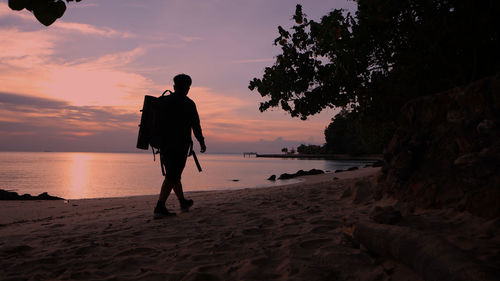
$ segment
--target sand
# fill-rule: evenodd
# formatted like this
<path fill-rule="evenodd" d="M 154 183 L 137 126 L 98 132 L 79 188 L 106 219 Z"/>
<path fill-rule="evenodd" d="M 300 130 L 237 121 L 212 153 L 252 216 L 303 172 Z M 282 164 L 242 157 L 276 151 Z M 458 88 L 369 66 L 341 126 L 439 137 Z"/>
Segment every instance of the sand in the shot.
<path fill-rule="evenodd" d="M 396 261 L 374 255 L 350 242 L 343 233 L 344 225 L 360 219 L 367 219 L 374 204 L 391 204 L 390 200 L 354 204 L 351 196 L 340 196 L 362 177 L 374 178 L 379 168 L 365 168 L 356 171 L 303 177 L 303 182 L 286 186 L 228 191 L 193 192 L 187 195 L 196 202 L 190 212 L 180 212 L 174 193 L 167 202 L 167 208 L 177 211 L 176 217 L 154 220 L 152 212 L 158 196 L 60 201 L 0 201 L 0 280 L 263 280 L 422 280 L 412 269 Z M 437 219 L 448 216 L 447 223 L 474 221 L 477 227 L 490 228 L 464 246 L 479 245 L 476 251 L 479 258 L 491 263 L 500 250 L 496 225 L 499 221 L 487 222 L 463 215 L 459 218 L 442 210 L 426 214 L 422 212 L 408 222 L 425 229 L 426 225 L 421 219 L 426 216 Z M 452 239 L 463 239 L 467 234 L 456 235 L 459 224 L 449 230 L 445 224 L 443 232 Z"/>

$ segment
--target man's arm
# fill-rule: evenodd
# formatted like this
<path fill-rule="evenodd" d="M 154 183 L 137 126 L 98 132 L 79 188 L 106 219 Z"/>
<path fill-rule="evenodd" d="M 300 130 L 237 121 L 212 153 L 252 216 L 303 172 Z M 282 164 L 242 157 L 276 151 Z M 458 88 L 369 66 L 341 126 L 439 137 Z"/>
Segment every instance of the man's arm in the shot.
<path fill-rule="evenodd" d="M 201 152 L 203 153 L 206 151 L 206 147 L 200 123 L 200 121 L 196 106 L 193 102 L 194 107 L 193 122 L 193 127 L 192 127 L 195 137 L 200 144 L 201 148 Z"/>

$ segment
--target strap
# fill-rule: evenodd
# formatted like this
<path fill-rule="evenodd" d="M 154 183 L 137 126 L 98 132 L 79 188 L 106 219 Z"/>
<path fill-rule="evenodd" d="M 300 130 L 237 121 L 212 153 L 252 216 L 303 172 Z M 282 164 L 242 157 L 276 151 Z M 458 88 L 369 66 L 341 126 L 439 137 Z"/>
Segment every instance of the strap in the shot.
<path fill-rule="evenodd" d="M 165 177 L 166 173 L 164 167 L 164 160 L 161 153 L 160 153 L 160 149 L 157 149 L 155 152 L 155 148 L 151 146 L 153 154 L 154 160 L 155 162 L 156 160 L 156 154 L 160 154 L 160 161 L 159 160 L 160 164 L 163 177 L 164 175 Z"/>
<path fill-rule="evenodd" d="M 164 96 L 166 92 L 170 92 L 171 94 L 174 93 L 170 90 L 165 90 L 162 94 L 161 96 Z"/>
<path fill-rule="evenodd" d="M 163 177 L 164 176 L 166 175 L 164 164 L 164 161 L 163 156 L 160 152 L 160 164 Z"/>
<path fill-rule="evenodd" d="M 202 170 L 201 166 L 199 162 L 195 152 L 193 148 L 193 141 L 191 141 L 190 144 L 188 156 L 193 156 L 193 158 L 197 167 L 198 171 L 201 172 Z"/>

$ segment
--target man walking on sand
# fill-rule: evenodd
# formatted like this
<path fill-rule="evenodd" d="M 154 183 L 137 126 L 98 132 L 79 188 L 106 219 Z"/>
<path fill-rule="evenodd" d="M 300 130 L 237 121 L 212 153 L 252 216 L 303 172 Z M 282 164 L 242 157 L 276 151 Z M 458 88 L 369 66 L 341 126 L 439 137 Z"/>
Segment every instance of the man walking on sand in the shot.
<path fill-rule="evenodd" d="M 181 182 L 181 175 L 185 166 L 188 154 L 192 148 L 191 129 L 200 145 L 202 153 L 206 151 L 206 147 L 200 124 L 199 116 L 195 104 L 191 99 L 187 97 L 192 81 L 191 77 L 185 74 L 180 74 L 173 77 L 174 85 L 174 92 L 169 95 L 160 97 L 161 114 L 159 118 L 162 125 L 161 137 L 162 141 L 160 152 L 160 160 L 165 169 L 165 178 L 162 185 L 157 204 L 154 210 L 154 218 L 156 219 L 175 215 L 175 213 L 167 210 L 165 203 L 169 195 L 173 189 L 179 201 L 182 210 L 187 211 L 193 204 L 193 200 L 185 198 Z"/>

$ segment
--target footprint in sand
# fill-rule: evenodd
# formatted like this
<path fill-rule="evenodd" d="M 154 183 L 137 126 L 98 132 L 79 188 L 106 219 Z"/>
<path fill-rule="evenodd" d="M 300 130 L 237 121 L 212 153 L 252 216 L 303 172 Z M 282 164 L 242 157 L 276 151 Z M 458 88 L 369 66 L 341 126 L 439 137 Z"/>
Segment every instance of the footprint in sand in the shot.
<path fill-rule="evenodd" d="M 263 234 L 267 232 L 265 229 L 255 228 L 249 228 L 251 229 L 246 229 L 241 232 L 245 235 L 258 235 Z"/>
<path fill-rule="evenodd" d="M 338 227 L 330 225 L 325 225 L 327 226 L 322 226 L 314 227 L 311 231 L 312 233 L 319 234 L 327 233 L 337 228 L 339 228 Z"/>
<path fill-rule="evenodd" d="M 158 251 L 156 250 L 151 248 L 137 247 L 139 248 L 134 248 L 123 251 L 115 255 L 115 257 L 124 256 L 146 255 L 150 255 Z"/>
<path fill-rule="evenodd" d="M 300 247 L 306 249 L 310 249 L 317 248 L 321 246 L 324 246 L 325 243 L 332 241 L 332 239 L 314 239 L 312 240 L 308 240 L 303 242 L 299 244 Z"/>
<path fill-rule="evenodd" d="M 338 220 L 319 219 L 318 219 L 314 219 L 309 221 L 309 223 L 313 225 L 323 225 L 330 226 L 335 227 L 333 228 L 340 227 L 342 224 L 342 222 Z"/>

